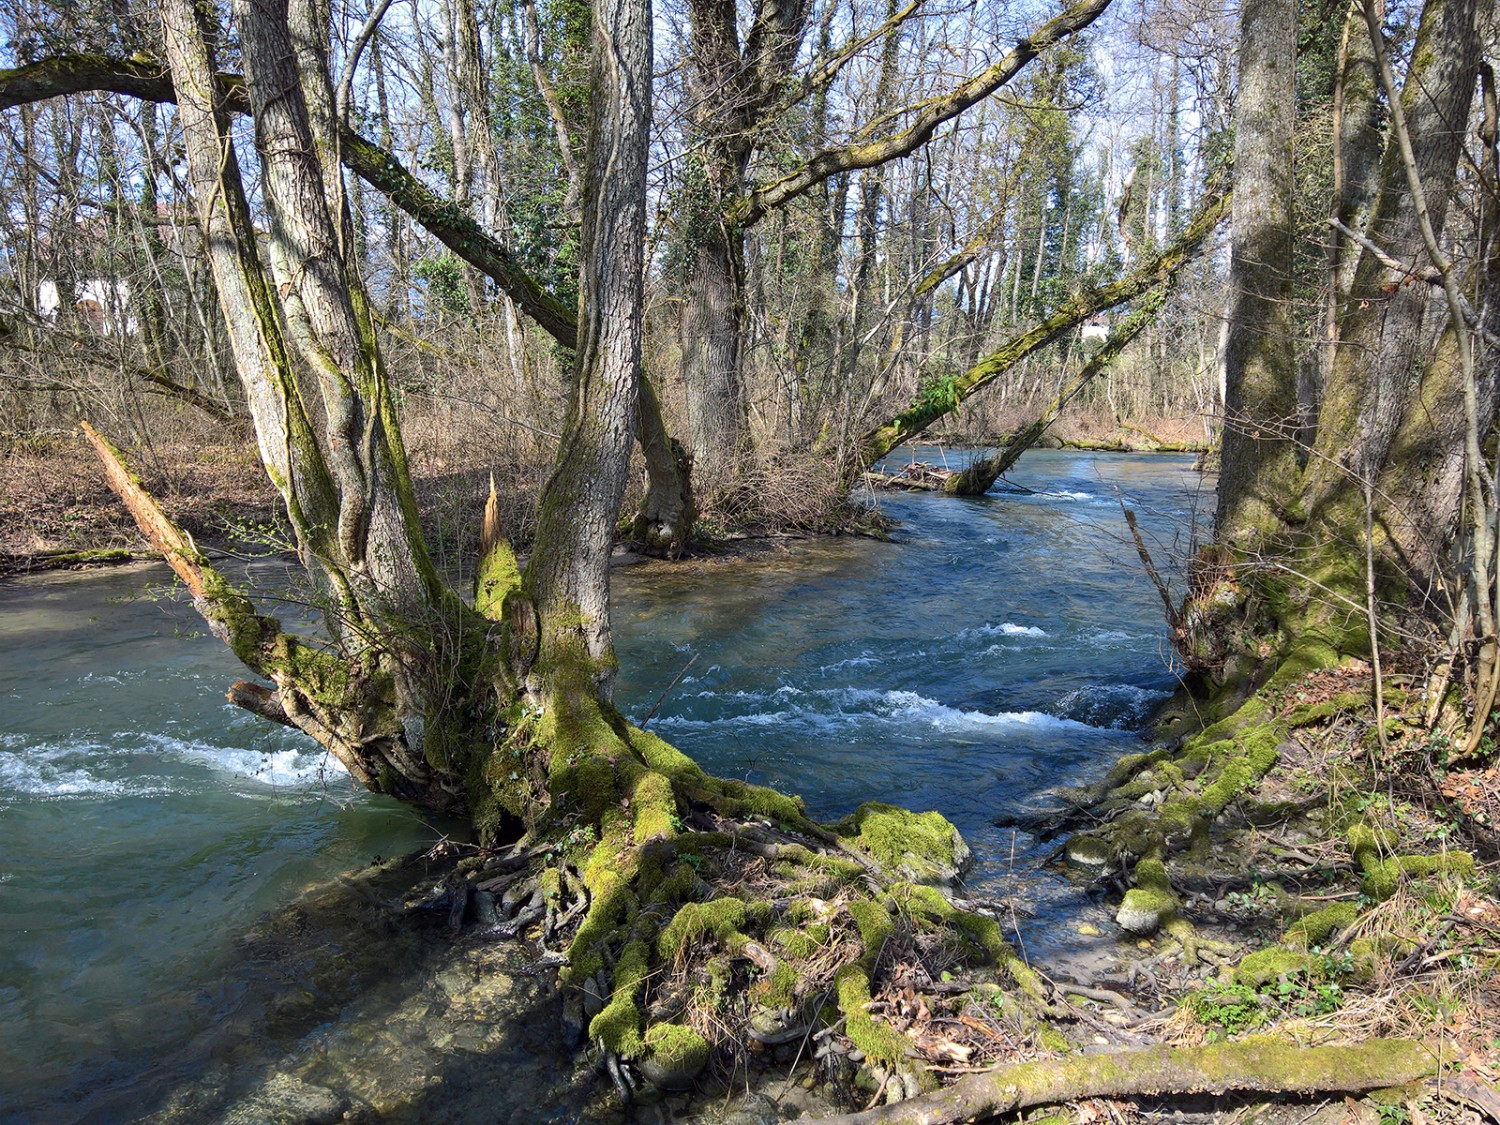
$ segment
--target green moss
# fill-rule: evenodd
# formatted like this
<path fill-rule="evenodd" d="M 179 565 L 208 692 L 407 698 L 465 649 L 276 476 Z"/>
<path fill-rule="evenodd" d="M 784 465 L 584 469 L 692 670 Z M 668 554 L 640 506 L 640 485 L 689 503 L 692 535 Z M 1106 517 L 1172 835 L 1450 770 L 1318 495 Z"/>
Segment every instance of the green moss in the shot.
<path fill-rule="evenodd" d="M 745 939 L 740 932 L 747 923 L 747 907 L 744 901 L 730 896 L 703 903 L 686 903 L 678 911 L 658 939 L 658 951 L 663 960 L 676 961 L 684 954 L 691 942 L 707 937 L 712 937 L 728 948 Z"/>
<path fill-rule="evenodd" d="M 848 909 L 855 922 L 865 949 L 861 962 L 867 966 L 867 971 L 871 971 L 885 943 L 895 932 L 894 922 L 883 901 L 857 900 L 849 904 Z"/>
<path fill-rule="evenodd" d="M 1361 890 L 1368 897 L 1379 902 L 1389 898 L 1406 878 L 1428 878 L 1434 875 L 1449 874 L 1467 877 L 1474 872 L 1474 858 L 1465 852 L 1446 852 L 1431 856 L 1423 855 L 1391 856 L 1396 840 L 1393 834 L 1378 826 L 1360 823 L 1350 827 L 1347 837 L 1355 863 L 1364 873 Z"/>
<path fill-rule="evenodd" d="M 718 783 L 718 788 L 727 799 L 725 806 L 726 811 L 737 814 L 762 816 L 778 823 L 800 825 L 806 821 L 805 808 L 801 798 L 786 795 L 772 789 L 734 780 L 726 780 Z"/>
<path fill-rule="evenodd" d="M 1155 814 L 1134 808 L 1119 816 L 1109 824 L 1109 830 L 1117 851 L 1137 856 L 1149 854 L 1160 849 L 1163 843 L 1162 827 Z"/>
<path fill-rule="evenodd" d="M 854 838 L 854 842 L 885 868 L 915 882 L 926 883 L 946 882 L 960 874 L 968 859 L 968 850 L 952 823 L 936 812 L 915 813 L 887 804 L 869 802 L 860 806 L 851 817 L 835 827 Z"/>
<path fill-rule="evenodd" d="M 1225 762 L 1214 781 L 1200 792 L 1203 807 L 1215 814 L 1220 813 L 1232 801 L 1246 792 L 1270 771 L 1278 759 L 1278 746 L 1281 740 L 1281 732 L 1272 724 L 1254 728 L 1238 742 L 1239 755 Z"/>
<path fill-rule="evenodd" d="M 1092 868 L 1102 868 L 1108 865 L 1114 857 L 1114 849 L 1108 842 L 1096 835 L 1078 834 L 1069 838 L 1065 847 L 1065 854 L 1067 861 L 1077 866 Z"/>
<path fill-rule="evenodd" d="M 1257 989 L 1271 981 L 1290 978 L 1299 974 L 1310 974 L 1316 969 L 1317 961 L 1306 953 L 1280 947 L 1274 947 L 1255 952 L 1242 959 L 1234 971 L 1235 982 L 1248 988 Z"/>
<path fill-rule="evenodd" d="M 1362 890 L 1369 898 L 1379 901 L 1389 898 L 1405 879 L 1429 877 L 1435 875 L 1471 876 L 1474 871 L 1473 855 L 1461 852 L 1448 852 L 1436 855 L 1413 855 L 1394 857 L 1374 864 L 1366 868 L 1366 875 L 1362 882 Z"/>
<path fill-rule="evenodd" d="M 570 755 L 554 752 L 550 789 L 553 797 L 554 811 L 560 815 L 571 812 L 585 823 L 597 822 L 603 818 L 608 807 L 617 803 L 621 797 L 614 763 L 604 756 L 584 750 Z"/>
<path fill-rule="evenodd" d="M 1369 695 L 1365 692 L 1344 692 L 1326 700 L 1311 704 L 1302 704 L 1292 708 L 1285 720 L 1288 726 L 1295 729 L 1311 725 L 1347 711 L 1356 711 L 1366 709 L 1369 704 Z"/>
<path fill-rule="evenodd" d="M 676 834 L 677 812 L 676 799 L 671 782 L 666 776 L 654 771 L 646 771 L 636 781 L 631 794 L 631 808 L 634 819 L 634 835 L 637 842 L 670 837 Z"/>
<path fill-rule="evenodd" d="M 660 1023 L 652 1026 L 644 1035 L 644 1045 L 653 1058 L 669 1070 L 682 1073 L 696 1072 L 706 1065 L 710 1049 L 708 1043 L 697 1033 L 681 1025 L 669 1023 Z"/>
<path fill-rule="evenodd" d="M 553 902 L 557 901 L 561 897 L 562 879 L 560 868 L 555 867 L 548 867 L 542 874 L 540 878 L 540 886 L 546 899 Z"/>
<path fill-rule="evenodd" d="M 711 779 L 692 759 L 675 747 L 651 733 L 632 726 L 628 728 L 628 742 L 651 769 L 664 775 L 674 781 L 705 789 L 710 783 Z"/>
<path fill-rule="evenodd" d="M 892 1028 L 876 1021 L 865 1008 L 871 1001 L 869 978 L 864 970 L 856 966 L 848 966 L 841 970 L 836 978 L 838 1006 L 846 1021 L 845 1030 L 850 1040 L 872 1062 L 888 1069 L 907 1063 L 906 1056 L 910 1044 L 906 1038 Z"/>
<path fill-rule="evenodd" d="M 762 1000 L 767 1006 L 781 1008 L 790 1008 L 794 1007 L 796 988 L 802 977 L 796 967 L 786 962 L 779 962 L 771 974 L 762 985 Z"/>
<path fill-rule="evenodd" d="M 1035 1037 L 1038 1044 L 1042 1049 L 1059 1054 L 1069 1054 L 1072 1049 L 1072 1044 L 1061 1031 L 1049 1024 L 1038 1023 L 1035 1030 Z"/>
<path fill-rule="evenodd" d="M 1348 928 L 1358 918 L 1358 906 L 1354 902 L 1336 904 L 1307 915 L 1288 928 L 1282 940 L 1289 946 L 1304 950 L 1324 943 L 1332 936 Z"/>
<path fill-rule="evenodd" d="M 1252 697 L 1246 701 L 1233 713 L 1204 729 L 1193 742 L 1205 745 L 1233 740 L 1234 735 L 1248 726 L 1259 724 L 1268 721 L 1272 715 L 1269 703 L 1259 697 Z"/>
<path fill-rule="evenodd" d="M 1136 886 L 1127 891 L 1115 919 L 1125 929 L 1135 934 L 1148 935 L 1175 918 L 1178 906 L 1177 898 L 1172 888 L 1163 863 L 1159 856 L 1153 855 L 1140 859 L 1135 868 Z"/>
<path fill-rule="evenodd" d="M 637 1001 L 637 995 L 647 975 L 649 949 L 643 941 L 635 941 L 625 945 L 615 966 L 611 999 L 605 1007 L 590 1023 L 589 1034 L 592 1040 L 602 1040 L 605 1045 L 623 1058 L 636 1058 L 646 1046 L 641 1034 L 641 1015 Z"/>
<path fill-rule="evenodd" d="M 475 598 L 474 609 L 489 620 L 499 621 L 504 619 L 503 609 L 506 598 L 520 589 L 521 577 L 515 554 L 509 543 L 502 539 L 494 545 L 479 562 L 476 573 Z"/>
<path fill-rule="evenodd" d="M 778 928 L 771 933 L 768 940 L 779 948 L 789 957 L 795 960 L 804 960 L 815 956 L 826 944 L 830 935 L 830 927 L 825 924 L 820 924 L 801 929 L 786 927 Z"/>

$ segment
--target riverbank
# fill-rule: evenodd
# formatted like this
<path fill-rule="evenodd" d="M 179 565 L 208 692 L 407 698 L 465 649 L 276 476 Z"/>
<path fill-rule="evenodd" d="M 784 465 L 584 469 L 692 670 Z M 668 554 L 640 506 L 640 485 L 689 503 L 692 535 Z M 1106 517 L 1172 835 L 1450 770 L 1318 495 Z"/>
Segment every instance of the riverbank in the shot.
<path fill-rule="evenodd" d="M 57 429 L 0 436 L 0 578 L 55 569 L 82 569 L 156 557 L 104 479 L 95 455 L 76 430 Z M 255 554 L 279 548 L 286 540 L 278 496 L 265 476 L 246 425 L 213 426 L 191 414 L 176 414 L 167 425 L 155 420 L 152 442 L 130 448 L 131 461 L 168 515 L 206 549 Z M 519 544 L 529 540 L 534 496 L 548 468 L 539 448 L 493 441 L 486 456 L 476 458 L 468 445 L 456 446 L 441 425 L 416 425 L 413 465 L 424 524 L 434 551 L 446 564 L 460 568 L 473 553 L 490 480 L 498 486 L 503 524 Z M 708 555 L 738 548 L 740 535 L 813 535 L 868 530 L 862 510 L 838 516 L 832 468 L 811 457 L 772 457 L 723 497 L 722 509 L 706 513 L 700 529 Z M 1121 422 L 1088 414 L 1066 415 L 1037 447 L 1117 452 L 1195 451 L 1202 440 L 1202 422 L 1187 418 L 1155 418 Z M 998 439 L 1024 420 L 1021 410 L 987 416 L 981 428 L 970 418 L 956 422 L 948 449 L 961 457 Z M 626 511 L 640 500 L 633 492 L 626 500 Z"/>
<path fill-rule="evenodd" d="M 1330 984 L 1297 974 L 1213 1001 L 1203 1012 L 1237 1008 L 1221 1028 L 1184 1013 L 1184 996 L 1215 982 L 1238 962 L 1238 953 L 1209 944 L 1242 934 L 1279 945 L 1291 921 L 1281 910 L 1240 917 L 1241 900 L 1277 903 L 1238 857 L 1252 859 L 1261 875 L 1276 871 L 1276 847 L 1324 859 L 1337 878 L 1283 887 L 1305 907 L 1332 894 L 1358 902 L 1362 869 L 1347 845 L 1350 823 L 1313 815 L 1331 801 L 1315 790 L 1352 784 L 1365 800 L 1377 789 L 1341 766 L 1308 773 L 1301 799 L 1306 823 L 1261 822 L 1255 790 L 1218 783 L 1241 754 L 1198 754 L 1181 725 L 1170 731 L 1180 762 L 1164 750 L 1116 773 L 1114 786 L 1089 791 L 1092 823 L 1129 827 L 1135 813 L 1158 821 L 1190 795 L 1218 801 L 1218 843 L 1228 857 L 1201 887 L 1191 884 L 1193 834 L 1172 839 L 1163 867 L 1176 912 L 1166 931 L 1148 937 L 1126 934 L 1117 884 L 1144 874 L 1134 854 L 1109 851 L 1107 874 L 1075 867 L 1076 884 L 1038 867 L 1060 840 L 1033 841 L 1067 826 L 1061 799 L 1044 805 L 1040 794 L 1063 777 L 1085 784 L 1137 747 L 1127 729 L 1161 698 L 1171 679 L 1159 668 L 1163 631 L 1154 594 L 1122 567 L 1115 488 L 1133 499 L 1149 536 L 1171 536 L 1189 508 L 1180 495 L 1198 486 L 1188 458 L 1094 458 L 1039 452 L 1025 483 L 1051 489 L 957 503 L 941 497 L 912 496 L 881 501 L 901 523 L 900 543 L 852 543 L 835 538 L 784 544 L 787 554 L 758 562 L 632 567 L 617 581 L 623 707 L 717 773 L 809 796 L 809 810 L 825 823 L 873 797 L 941 810 L 961 826 L 978 860 L 961 894 L 991 912 L 1007 941 L 1031 966 L 1046 968 L 1059 987 L 1044 982 L 1048 1020 L 1030 1019 L 1011 1005 L 1013 976 L 970 979 L 937 961 L 921 964 L 936 989 L 925 998 L 904 962 L 888 962 L 867 1008 L 952 1077 L 988 1063 L 1081 1056 L 1255 1029 L 1287 1029 L 1293 1003 L 1279 998 Z M 95 626 L 78 622 L 79 648 L 41 656 L 57 627 L 31 618 L 16 634 L 38 683 L 22 694 L 61 705 L 15 712 L 28 722 L 48 711 L 66 720 L 65 737 L 40 731 L 4 746 L 19 750 L 35 798 L 8 796 L 30 839 L 51 841 L 50 851 L 85 817 L 90 837 L 117 851 L 94 791 L 149 822 L 154 847 L 171 820 L 160 794 L 200 783 L 166 776 L 157 765 L 144 777 L 131 762 L 236 753 L 245 732 L 213 734 L 224 725 L 221 707 L 203 715 L 204 735 L 175 726 L 183 699 L 216 700 L 220 685 L 239 672 L 210 637 L 203 649 L 217 663 L 182 675 L 150 702 L 140 698 L 163 678 L 141 655 L 94 644 Z M 504 1096 L 478 1093 L 476 1072 L 503 1072 L 500 1043 L 475 1029 L 444 1042 L 454 1061 L 424 1046 L 409 1059 L 360 1044 L 327 1046 L 352 1004 L 337 971 L 286 969 L 264 946 L 246 946 L 248 970 L 286 982 L 288 1007 L 271 1022 L 288 1034 L 271 1059 L 245 1072 L 259 1078 L 287 1073 L 322 1104 L 360 1112 L 371 1091 L 392 1090 L 380 1113 L 427 1112 L 450 1098 L 471 1108 Z M 467 990 L 480 1023 L 509 1009 L 472 981 L 480 969 L 455 969 L 441 1000 L 423 982 L 447 970 L 421 970 L 404 987 L 412 999 L 401 1036 L 444 1036 Z M 1279 699 L 1307 703 L 1341 702 L 1276 742 L 1318 744 L 1327 730 L 1369 734 L 1371 717 L 1356 702 L 1368 694 L 1368 671 L 1313 696 L 1316 684 L 1284 687 Z M 870 1100 L 881 1082 L 841 1030 L 808 1029 L 796 1041 L 847 1099 Z M 119 945 L 129 925 L 110 925 L 93 899 L 75 897 L 122 874 L 92 875 L 82 859 L 63 865 L 57 899 L 69 909 L 32 910 L 65 924 L 71 950 L 78 918 L 93 918 L 102 947 Z M 168 879 L 198 886 L 183 910 L 199 917 L 243 876 L 221 876 L 235 841 L 264 836 L 267 826 L 247 824 L 227 836 L 223 849 L 187 857 Z M 406 895 L 391 895 L 383 926 L 433 937 L 443 956 L 468 957 L 490 926 L 476 912 L 456 938 L 445 930 L 448 914 L 405 914 Z M 151 625 L 168 606 L 139 606 L 156 649 L 180 663 L 192 612 Z M 278 1077 L 274 1088 L 229 1086 L 207 1096 L 230 1118 L 264 1112 L 264 1099 L 292 1085 Z M 369 940 L 323 940 L 299 901 L 286 914 L 312 946 L 332 949 L 337 960 L 385 948 Z M 106 612 L 120 642 L 122 608 L 83 608 L 81 575 L 40 580 L 63 604 L 92 620 Z M 1485 966 L 1484 936 L 1455 952 L 1433 946 L 1421 975 Z M 1462 980 L 1435 999 L 1422 992 L 1417 1012 L 1466 1012 Z M 605 1114 L 612 1089 L 584 1053 L 575 1057 Z M 355 1024 L 379 1035 L 381 1012 L 408 1011 L 377 992 L 366 1020 Z M 1365 1033 L 1330 1011 L 1306 1035 Z M 212 1024 L 231 1024 L 255 1047 L 257 1023 L 246 1008 Z M 224 800 L 213 811 L 216 825 L 268 799 Z M 524 1019 L 557 1036 L 545 1049 L 565 1051 L 564 1023 L 541 1015 Z M 146 731 L 122 739 L 124 707 L 142 704 Z M 707 1090 L 737 1056 L 729 1044 L 702 1078 Z M 668 1103 L 675 1114 L 708 1112 L 711 1097 Z M 78 716 L 103 712 L 109 724 L 80 738 Z M 97 993 L 79 996 L 90 1022 L 105 1023 Z M 1332 981 L 1341 996 L 1364 995 L 1354 975 Z M 1426 823 L 1400 844 L 1409 855 L 1435 827 Z M 257 872 L 270 865 L 255 851 L 233 862 Z M 976 584 L 954 562 L 982 565 L 988 581 Z M 157 914 L 162 909 L 132 882 L 131 898 Z M 122 674 L 128 680 L 107 701 L 95 693 Z M 1175 922 L 1193 922 L 1190 959 Z M 484 972 L 515 975 L 519 970 L 483 958 Z M 146 878 L 159 862 L 128 863 L 126 871 Z M 429 869 L 417 881 L 430 893 L 443 874 Z M 187 1078 L 174 1091 L 199 1089 L 212 1075 Z M 92 1082 L 98 1095 L 120 1097 L 121 1086 Z M 735 961 L 742 985 L 752 980 L 751 961 Z M 783 1087 L 786 1057 L 767 1072 Z M 1136 1111 L 1113 1103 L 1098 1111 L 1115 1116 Z M 278 781 L 277 804 L 297 798 Z M 433 1077 L 425 1094 L 408 1075 Z M 42 818 L 54 809 L 67 814 L 49 827 Z M 1404 1009 L 1381 1027 L 1400 1030 Z M 1002 811 L 1019 818 L 1002 827 L 994 819 Z M 398 957 L 389 975 L 409 979 Z M 475 884 L 501 876 L 473 870 Z"/>

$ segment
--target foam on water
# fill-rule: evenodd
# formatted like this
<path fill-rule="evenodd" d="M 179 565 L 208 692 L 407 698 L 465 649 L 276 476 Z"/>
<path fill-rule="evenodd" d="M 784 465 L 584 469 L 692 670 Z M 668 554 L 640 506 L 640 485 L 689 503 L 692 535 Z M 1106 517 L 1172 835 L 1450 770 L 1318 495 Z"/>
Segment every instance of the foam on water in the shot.
<path fill-rule="evenodd" d="M 1047 632 L 1039 627 L 1023 625 L 1011 622 L 1002 622 L 998 624 L 988 624 L 963 629 L 958 635 L 959 640 L 971 640 L 982 637 L 999 636 L 1022 636 L 1038 638 L 1044 638 L 1048 636 Z"/>
<path fill-rule="evenodd" d="M 1091 729 L 1085 723 L 1037 711 L 1002 712 L 993 714 L 975 710 L 964 710 L 948 706 L 914 692 L 904 691 L 884 692 L 884 699 L 890 707 L 891 716 L 929 724 L 948 733 L 966 729 L 998 727 L 1021 727 L 1086 730 Z"/>
<path fill-rule="evenodd" d="M 203 768 L 255 784 L 255 789 L 309 789 L 331 773 L 343 776 L 342 767 L 320 751 L 286 748 L 262 750 L 220 745 L 153 732 L 118 732 L 106 741 L 79 736 L 62 741 L 34 741 L 15 733 L 0 735 L 0 798 L 21 796 L 43 799 L 159 796 L 222 789 L 222 782 L 194 775 Z"/>
<path fill-rule="evenodd" d="M 42 799 L 81 798 L 103 798 L 157 795 L 171 791 L 169 787 L 144 778 L 126 779 L 103 777 L 79 763 L 80 753 L 76 747 L 41 746 L 24 753 L 0 752 L 0 800 L 20 796 Z"/>
<path fill-rule="evenodd" d="M 659 727 L 684 731 L 776 726 L 823 734 L 832 729 L 871 726 L 889 728 L 929 727 L 952 734 L 1030 730 L 1090 730 L 1090 724 L 1071 717 L 1033 710 L 990 712 L 953 707 L 914 691 L 847 687 L 813 691 L 790 690 L 800 700 L 793 710 L 782 705 L 756 710 L 743 710 L 743 704 L 784 699 L 782 688 L 774 692 L 699 693 L 695 698 L 707 701 L 714 716 L 671 715 L 653 720 Z"/>
<path fill-rule="evenodd" d="M 342 778 L 347 773 L 336 759 L 320 750 L 310 751 L 289 748 L 263 751 L 229 746 L 219 746 L 154 734 L 148 737 L 166 753 L 180 760 L 193 763 L 273 788 L 308 788 L 323 780 L 328 773 Z"/>

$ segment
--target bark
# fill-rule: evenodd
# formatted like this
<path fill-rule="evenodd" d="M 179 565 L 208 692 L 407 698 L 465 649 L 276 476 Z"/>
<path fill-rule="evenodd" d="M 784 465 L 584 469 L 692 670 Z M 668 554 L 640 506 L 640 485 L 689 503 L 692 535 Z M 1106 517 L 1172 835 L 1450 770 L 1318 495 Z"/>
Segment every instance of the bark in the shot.
<path fill-rule="evenodd" d="M 1292 323 L 1293 191 L 1292 146 L 1295 122 L 1296 4 L 1291 0 L 1247 0 L 1240 11 L 1240 72 L 1235 139 L 1235 192 L 1230 277 L 1229 331 L 1225 362 L 1226 393 L 1217 520 L 1219 541 L 1246 551 L 1256 551 L 1275 535 L 1281 521 L 1278 507 L 1292 494 L 1296 475 L 1297 367 Z"/>
<path fill-rule="evenodd" d="M 594 123 L 589 144 L 584 186 L 579 344 L 572 374 L 572 391 L 558 458 L 542 498 L 534 551 L 523 582 L 539 617 L 538 666 L 552 677 L 553 707 L 574 705 L 563 696 L 579 688 L 579 670 L 585 668 L 598 698 L 608 699 L 615 669 L 608 608 L 608 563 L 629 461 L 641 357 L 646 162 L 651 110 L 651 18 L 649 0 L 596 0 L 594 24 L 594 67 L 591 80 Z"/>
<path fill-rule="evenodd" d="M 866 467 L 918 435 L 959 406 L 965 400 L 1011 370 L 1018 362 L 1049 344 L 1091 316 L 1138 297 L 1171 278 L 1194 257 L 1229 209 L 1229 194 L 1210 194 L 1184 232 L 1170 245 L 1129 274 L 1071 299 L 1033 328 L 1013 338 L 953 381 L 937 387 L 930 386 L 890 422 L 864 435 L 860 444 L 860 459 Z"/>
<path fill-rule="evenodd" d="M 1386 263 L 1413 265 L 1427 260 L 1418 210 L 1397 145 L 1388 145 L 1380 170 L 1380 186 L 1365 237 L 1383 253 L 1364 248 L 1340 316 L 1339 343 L 1325 392 L 1319 436 L 1303 502 L 1308 520 L 1343 535 L 1363 518 L 1362 482 L 1369 481 L 1382 499 L 1375 516 L 1387 566 L 1405 574 L 1413 590 L 1431 589 L 1438 579 L 1463 490 L 1464 440 L 1463 382 L 1443 308 L 1428 289 Z M 1479 55 L 1478 4 L 1471 0 L 1426 4 L 1401 98 L 1416 174 L 1424 188 L 1428 223 L 1441 241 L 1477 80 Z M 1492 379 L 1480 387 L 1486 433 L 1492 414 Z"/>
<path fill-rule="evenodd" d="M 748 446 L 748 405 L 741 369 L 741 343 L 744 293 L 743 232 L 719 221 L 711 209 L 706 212 L 697 226 L 680 329 L 682 355 L 681 372 L 686 401 L 689 446 L 702 481 L 707 480 L 710 491 L 725 483 Z"/>
<path fill-rule="evenodd" d="M 270 255 L 287 335 L 307 370 L 313 374 L 321 408 L 320 454 L 335 490 L 334 541 L 324 566 L 347 606 L 373 628 L 384 628 L 390 615 L 416 623 L 443 600 L 443 592 L 418 529 L 415 502 L 396 428 L 394 406 L 361 282 L 350 268 L 351 226 L 339 168 L 326 50 L 327 22 L 310 0 L 238 0 L 236 10 L 271 225 Z M 289 370 L 281 376 L 288 382 L 297 377 Z"/>
<path fill-rule="evenodd" d="M 741 369 L 745 290 L 744 226 L 725 214 L 726 203 L 739 196 L 765 114 L 772 108 L 802 40 L 806 10 L 805 0 L 771 0 L 759 5 L 741 47 L 734 0 L 696 0 L 690 5 L 692 128 L 695 149 L 689 174 L 691 190 L 683 225 L 688 243 L 688 293 L 680 325 L 682 378 L 687 402 L 689 447 L 701 481 L 712 490 L 731 472 L 748 445 L 748 404 Z"/>
<path fill-rule="evenodd" d="M 1299 1093 L 1358 1092 L 1406 1083 L 1438 1072 L 1441 1059 L 1428 1045 L 1408 1040 L 1372 1040 L 1356 1045 L 1297 1048 L 1267 1036 L 1201 1047 L 1148 1049 L 1011 1065 L 962 1078 L 951 1087 L 904 1102 L 859 1113 L 800 1119 L 796 1125 L 937 1125 L 991 1118 L 1016 1110 L 1101 1097 L 1121 1098 L 1142 1095 L 1207 1093 L 1221 1094 L 1234 1090 Z"/>
<path fill-rule="evenodd" d="M 690 543 L 697 512 L 691 485 L 692 458 L 681 444 L 669 436 L 662 421 L 659 400 L 649 374 L 643 368 L 638 389 L 637 432 L 649 478 L 646 496 L 632 523 L 632 534 L 649 553 L 671 558 L 679 557 Z"/>

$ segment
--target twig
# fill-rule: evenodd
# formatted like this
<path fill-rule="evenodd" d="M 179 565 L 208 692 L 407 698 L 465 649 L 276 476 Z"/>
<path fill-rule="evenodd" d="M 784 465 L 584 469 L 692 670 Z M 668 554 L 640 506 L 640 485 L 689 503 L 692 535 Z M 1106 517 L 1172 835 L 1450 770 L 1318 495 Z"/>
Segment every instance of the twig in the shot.
<path fill-rule="evenodd" d="M 1377 736 L 1381 750 L 1383 766 L 1389 767 L 1390 750 L 1385 721 L 1385 709 L 1376 605 L 1375 573 L 1373 531 L 1373 489 L 1369 481 L 1364 481 L 1365 519 L 1365 557 L 1366 612 L 1370 642 L 1372 674 L 1376 719 Z"/>
<path fill-rule="evenodd" d="M 1164 605 L 1168 622 L 1173 631 L 1181 633 L 1182 622 L 1166 584 L 1155 567 L 1137 524 L 1135 513 L 1126 507 L 1123 500 L 1117 493 L 1117 498 L 1134 542 L 1139 557 L 1151 582 L 1157 591 Z"/>
<path fill-rule="evenodd" d="M 681 680 L 696 661 L 699 655 L 695 653 L 683 667 L 663 692 L 651 709 L 639 725 L 643 730 L 655 715 L 670 692 Z"/>

